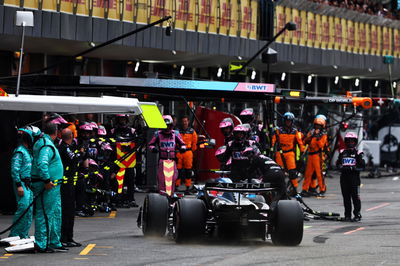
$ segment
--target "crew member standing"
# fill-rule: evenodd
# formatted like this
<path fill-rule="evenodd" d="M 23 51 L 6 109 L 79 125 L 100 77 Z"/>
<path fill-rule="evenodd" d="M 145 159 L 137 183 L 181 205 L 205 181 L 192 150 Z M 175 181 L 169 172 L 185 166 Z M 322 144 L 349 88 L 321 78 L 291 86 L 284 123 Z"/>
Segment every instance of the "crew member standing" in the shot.
<path fill-rule="evenodd" d="M 193 152 L 195 152 L 197 148 L 197 141 L 198 139 L 196 131 L 193 128 L 189 127 L 189 116 L 183 116 L 181 120 L 182 126 L 180 131 L 180 135 L 184 142 L 186 146 L 186 150 L 183 149 L 181 153 L 177 153 L 177 157 L 178 161 L 177 163 L 178 175 L 179 175 L 176 183 L 177 188 L 181 185 L 181 182 L 185 181 L 186 190 L 189 191 L 192 185 L 193 170 L 192 172 L 193 162 Z"/>
<path fill-rule="evenodd" d="M 294 121 L 295 117 L 293 113 L 287 111 L 283 116 L 283 126 L 275 130 L 275 133 L 272 138 L 272 147 L 275 147 L 276 152 L 275 155 L 276 156 L 275 160 L 281 167 L 287 171 L 292 187 L 291 194 L 296 194 L 298 185 L 296 163 L 296 158 L 295 154 L 296 144 L 299 145 L 300 152 L 304 152 L 304 145 L 302 141 L 301 134 L 294 126 Z"/>
<path fill-rule="evenodd" d="M 166 192 L 165 178 L 164 171 L 164 167 L 162 161 L 167 160 L 176 160 L 176 149 L 186 149 L 185 144 L 180 135 L 178 131 L 173 130 L 173 118 L 169 115 L 162 115 L 167 127 L 168 128 L 156 131 L 154 135 L 148 144 L 149 150 L 154 153 L 159 153 L 159 159 L 157 175 L 158 181 L 158 188 L 160 192 Z M 177 170 L 176 164 L 174 162 L 173 169 L 172 183 L 175 184 L 178 175 Z"/>
<path fill-rule="evenodd" d="M 44 136 L 37 140 L 33 147 L 32 182 L 32 189 L 35 195 L 40 195 L 36 201 L 35 232 L 36 251 L 43 252 L 68 251 L 62 245 L 60 241 L 61 229 L 61 203 L 60 186 L 56 185 L 56 180 L 61 182 L 63 175 L 63 165 L 59 153 L 54 144 L 54 141 L 57 137 L 57 125 L 52 123 L 46 123 L 43 128 Z"/>
<path fill-rule="evenodd" d="M 129 126 L 129 116 L 125 114 L 118 114 L 115 118 L 116 124 L 115 128 L 111 129 L 111 133 L 112 137 L 116 140 L 116 154 L 122 157 L 129 153 L 131 154 L 122 162 L 118 163 L 119 169 L 116 174 L 117 183 L 118 189 L 118 195 L 121 197 L 118 197 L 120 206 L 127 207 L 139 207 L 136 203 L 134 194 L 135 190 L 135 180 L 136 174 L 135 170 L 136 162 L 136 150 L 138 145 L 138 137 L 135 128 Z M 112 176 L 116 175 L 114 173 Z"/>
<path fill-rule="evenodd" d="M 63 180 L 61 187 L 62 220 L 61 231 L 61 242 L 64 247 L 78 247 L 82 245 L 74 241 L 73 236 L 73 232 L 75 213 L 75 184 L 78 173 L 79 164 L 83 162 L 85 155 L 83 146 L 79 152 L 76 144 L 73 140 L 73 132 L 67 128 L 62 130 L 62 141 L 58 148 L 63 165 L 65 170 Z"/>
<path fill-rule="evenodd" d="M 319 192 L 319 196 L 323 196 L 326 191 L 326 187 L 324 178 L 322 174 L 323 154 L 323 150 L 327 142 L 327 135 L 324 129 L 325 125 L 325 120 L 321 118 L 314 118 L 314 128 L 309 132 L 304 140 L 305 144 L 309 144 L 308 152 L 308 156 L 304 179 L 302 189 L 301 196 L 310 196 L 308 191 L 311 183 L 314 172 L 318 180 Z"/>
<path fill-rule="evenodd" d="M 363 158 L 363 153 L 356 148 L 358 141 L 357 135 L 353 132 L 347 132 L 344 139 L 345 144 L 345 148 L 339 152 L 339 156 L 336 164 L 341 171 L 340 182 L 344 205 L 345 211 L 345 221 L 351 221 L 352 202 L 353 202 L 354 208 L 353 212 L 354 216 L 353 221 L 360 221 L 362 217 L 360 211 L 361 211 L 360 188 L 360 170 L 365 168 L 365 162 Z"/>
<path fill-rule="evenodd" d="M 24 128 L 19 128 L 17 138 L 19 146 L 14 150 L 11 162 L 11 176 L 13 180 L 17 203 L 17 210 L 14 216 L 13 223 L 17 220 L 33 201 L 33 196 L 30 185 L 31 179 L 32 157 L 31 150 L 30 150 L 33 144 L 33 139 L 32 132 Z M 21 239 L 25 238 L 29 238 L 29 231 L 32 221 L 32 205 L 27 212 L 16 225 L 12 228 L 9 237 L 19 236 Z"/>

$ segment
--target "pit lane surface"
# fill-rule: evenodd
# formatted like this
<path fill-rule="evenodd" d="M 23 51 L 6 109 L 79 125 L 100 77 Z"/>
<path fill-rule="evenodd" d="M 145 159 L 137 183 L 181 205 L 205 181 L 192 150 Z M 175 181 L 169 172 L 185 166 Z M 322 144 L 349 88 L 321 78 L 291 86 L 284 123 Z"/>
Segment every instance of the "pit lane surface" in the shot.
<path fill-rule="evenodd" d="M 380 179 L 363 179 L 361 191 L 363 221 L 358 223 L 312 220 L 305 223 L 304 238 L 299 247 L 289 247 L 275 246 L 269 241 L 265 242 L 256 240 L 232 241 L 222 241 L 215 239 L 209 239 L 201 243 L 178 245 L 166 237 L 161 239 L 153 238 L 144 238 L 140 230 L 136 226 L 136 220 L 138 209 L 119 209 L 116 213 L 108 214 L 99 214 L 93 218 L 80 218 L 75 221 L 75 240 L 84 244 L 79 248 L 71 248 L 68 253 L 44 254 L 6 254 L 2 249 L 0 255 L 0 265 L 267 265 L 400 265 L 400 179 L 393 176 Z M 326 198 L 305 198 L 306 203 L 315 210 L 338 212 L 343 215 L 342 199 L 340 194 L 338 177 L 335 173 L 333 179 L 327 179 L 328 191 Z M 11 221 L 12 216 L 0 216 L 0 229 L 5 228 Z M 138 198 L 141 203 L 145 194 L 138 194 Z"/>

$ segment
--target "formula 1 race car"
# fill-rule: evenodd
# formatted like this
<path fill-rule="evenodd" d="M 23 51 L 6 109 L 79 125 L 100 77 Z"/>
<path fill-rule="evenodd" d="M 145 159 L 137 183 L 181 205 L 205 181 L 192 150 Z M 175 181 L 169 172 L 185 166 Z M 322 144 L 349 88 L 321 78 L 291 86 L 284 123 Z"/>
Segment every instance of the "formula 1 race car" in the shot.
<path fill-rule="evenodd" d="M 220 238 L 242 237 L 247 238 L 258 238 L 264 240 L 271 239 L 274 244 L 281 245 L 295 246 L 301 243 L 303 236 L 303 211 L 299 203 L 293 200 L 283 200 L 271 201 L 271 195 L 278 191 L 268 183 L 207 183 L 202 186 L 197 186 L 198 190 L 197 195 L 171 198 L 158 194 L 153 193 L 146 196 L 142 210 L 140 223 L 144 235 L 164 236 L 167 229 L 169 233 L 177 243 L 201 239 L 205 236 L 213 236 L 215 231 Z"/>

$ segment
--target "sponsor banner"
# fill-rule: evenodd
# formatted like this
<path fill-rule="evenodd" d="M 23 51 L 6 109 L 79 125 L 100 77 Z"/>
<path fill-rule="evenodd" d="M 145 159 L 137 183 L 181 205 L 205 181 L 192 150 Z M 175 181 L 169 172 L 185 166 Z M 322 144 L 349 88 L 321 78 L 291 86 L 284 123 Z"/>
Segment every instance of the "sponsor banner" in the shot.
<path fill-rule="evenodd" d="M 198 27 L 196 31 L 201 32 L 205 33 L 208 32 L 208 28 L 210 24 L 211 16 L 211 1 L 214 1 L 212 0 L 198 0 L 199 10 L 198 14 L 196 14 L 196 18 L 195 22 Z"/>
<path fill-rule="evenodd" d="M 240 11 L 239 7 L 238 0 L 231 0 L 231 27 L 229 31 L 229 36 L 236 37 L 238 36 L 239 24 L 239 11 Z"/>
<path fill-rule="evenodd" d="M 53 11 L 57 12 L 57 1 L 55 0 L 47 0 L 42 1 L 42 10 L 47 11 Z M 26 0 L 25 0 L 24 2 L 31 2 Z"/>
<path fill-rule="evenodd" d="M 297 30 L 293 31 L 291 42 L 292 44 L 297 45 L 299 44 L 299 41 L 301 37 L 302 23 L 300 13 L 300 11 L 296 9 L 292 9 L 292 21 L 296 23 L 296 29 Z"/>
<path fill-rule="evenodd" d="M 276 21 L 275 23 L 276 27 L 275 34 L 277 33 L 284 28 L 286 23 L 286 19 L 285 8 L 282 6 L 276 6 Z M 282 34 L 275 40 L 278 42 L 283 42 L 284 40 L 284 35 Z"/>
<path fill-rule="evenodd" d="M 28 1 L 24 1 L 23 6 L 24 8 L 35 9 L 39 9 L 39 0 L 30 0 Z M 19 4 L 18 5 L 19 7 Z"/>
<path fill-rule="evenodd" d="M 377 40 L 378 38 L 377 47 L 377 55 L 382 55 L 382 46 L 383 48 L 382 41 L 382 27 L 378 26 L 377 27 Z"/>
<path fill-rule="evenodd" d="M 188 12 L 186 18 L 186 27 L 185 29 L 189 31 L 195 31 L 196 29 L 195 17 L 196 11 L 196 1 L 212 1 L 210 0 L 185 0 L 185 1 L 188 6 Z"/>
<path fill-rule="evenodd" d="M 73 4 L 72 0 L 61 0 L 60 7 L 60 11 L 64 13 L 73 14 Z"/>
<path fill-rule="evenodd" d="M 396 57 L 400 57 L 400 30 L 398 29 L 393 29 L 394 41 L 393 39 L 394 47 L 394 56 Z"/>
<path fill-rule="evenodd" d="M 362 54 L 365 52 L 366 46 L 366 34 L 365 23 L 361 23 L 361 21 L 358 25 L 356 36 L 356 46 L 358 46 L 358 51 L 361 55 Z"/>
<path fill-rule="evenodd" d="M 336 34 L 335 19 L 333 16 L 329 16 L 328 18 L 329 28 L 329 36 L 328 49 L 335 49 L 336 38 Z"/>
<path fill-rule="evenodd" d="M 133 8 L 134 2 L 134 0 L 124 0 L 124 8 L 123 17 L 123 21 L 128 22 L 133 22 L 134 16 Z"/>
<path fill-rule="evenodd" d="M 308 12 L 307 15 L 307 46 L 312 47 L 313 47 L 314 44 L 316 40 L 316 27 L 315 14 Z"/>
<path fill-rule="evenodd" d="M 320 26 L 321 32 L 321 48 L 323 49 L 327 49 L 330 47 L 328 47 L 330 40 L 330 34 L 329 21 L 329 17 L 325 15 L 322 15 L 321 18 L 321 28 Z"/>
<path fill-rule="evenodd" d="M 258 22 L 257 24 L 258 16 L 258 1 L 256 0 L 251 0 L 251 26 L 249 38 L 254 40 L 257 39 L 257 34 L 258 30 L 257 28 Z"/>
<path fill-rule="evenodd" d="M 371 52 L 371 43 L 370 39 L 371 35 L 371 29 L 370 24 L 364 24 L 365 28 L 365 45 L 364 54 L 370 54 Z"/>
<path fill-rule="evenodd" d="M 210 2 L 211 10 L 210 15 L 208 28 L 208 32 L 211 33 L 217 34 L 218 32 L 218 20 L 217 22 L 218 14 L 218 0 L 209 0 Z"/>
<path fill-rule="evenodd" d="M 307 12 L 303 10 L 300 11 L 301 23 L 301 33 L 300 37 L 299 42 L 300 45 L 305 46 L 307 42 Z"/>
<path fill-rule="evenodd" d="M 120 20 L 120 15 L 122 15 L 123 11 L 122 12 L 123 1 L 125 0 L 108 0 L 108 19 L 113 20 Z"/>
<path fill-rule="evenodd" d="M 284 35 L 283 42 L 287 44 L 289 44 L 291 43 L 292 35 L 293 35 L 292 31 L 285 30 Z M 292 21 L 292 9 L 288 7 L 286 7 L 285 10 L 285 19 L 286 23 Z"/>
<path fill-rule="evenodd" d="M 257 83 L 259 84 L 253 83 L 238 83 L 238 84 L 234 90 L 234 91 L 247 92 L 253 92 L 270 93 L 274 93 L 275 91 L 275 85 L 273 84 L 267 84 Z"/>
<path fill-rule="evenodd" d="M 168 16 L 172 14 L 172 1 L 174 0 L 151 0 L 151 5 L 150 22 L 154 22 L 166 16 Z M 165 22 L 161 25 L 166 26 L 167 26 L 167 22 Z"/>
<path fill-rule="evenodd" d="M 370 27 L 370 43 L 371 47 L 370 50 L 370 54 L 375 55 L 377 54 L 378 42 L 378 37 L 377 26 L 372 24 Z"/>
<path fill-rule="evenodd" d="M 219 34 L 223 35 L 227 35 L 229 34 L 229 30 L 231 27 L 231 16 L 232 12 L 231 7 L 230 0 L 220 0 L 220 21 Z"/>
<path fill-rule="evenodd" d="M 354 22 L 349 20 L 348 22 L 347 20 L 347 47 L 346 51 L 349 52 L 353 52 L 355 47 L 355 33 Z"/>
<path fill-rule="evenodd" d="M 135 22 L 139 24 L 148 24 L 149 19 L 150 15 L 150 11 L 152 11 L 147 6 L 151 4 L 147 2 L 149 1 L 147 0 L 133 0 L 135 1 L 135 5 L 136 7 L 134 12 L 135 18 Z"/>
<path fill-rule="evenodd" d="M 321 27 L 322 23 L 321 20 L 321 16 L 320 14 L 316 14 L 315 17 L 315 25 L 316 31 L 315 36 L 314 47 L 316 48 L 320 48 L 321 46 Z"/>
<path fill-rule="evenodd" d="M 90 12 L 89 11 L 89 4 L 92 2 L 89 0 L 77 0 L 75 1 L 73 0 L 73 5 L 76 5 L 76 14 L 78 15 L 89 16 Z M 98 4 L 103 5 L 104 5 L 104 0 L 93 0 L 93 7 L 95 3 L 96 2 L 103 2 Z M 104 8 L 101 16 L 98 17 L 104 18 Z M 91 6 L 90 8 L 92 8 Z M 94 14 L 93 15 L 94 17 Z"/>
<path fill-rule="evenodd" d="M 353 48 L 354 53 L 360 53 L 360 32 L 359 27 L 360 29 L 360 23 L 358 22 L 354 22 L 354 31 L 355 29 L 354 35 L 355 41 L 354 50 Z"/>
<path fill-rule="evenodd" d="M 392 55 L 391 50 L 391 38 L 390 34 L 392 33 L 390 28 L 384 27 L 382 29 L 382 55 Z"/>
<path fill-rule="evenodd" d="M 343 40 L 342 25 L 340 19 L 341 18 L 335 17 L 334 20 L 335 29 L 334 48 L 336 50 L 340 50 Z"/>
<path fill-rule="evenodd" d="M 342 41 L 340 49 L 342 51 L 346 51 L 347 47 L 346 48 L 347 44 L 347 20 L 343 18 L 341 19 L 340 20 L 342 32 Z"/>
<path fill-rule="evenodd" d="M 241 1 L 241 24 L 240 37 L 244 38 L 248 38 L 250 34 L 252 25 L 251 26 L 252 21 L 251 18 L 252 16 L 251 11 L 252 13 L 251 6 L 251 0 L 243 0 L 245 1 Z"/>
<path fill-rule="evenodd" d="M 20 5 L 20 0 L 4 0 L 4 5 L 6 6 L 10 6 L 19 7 Z M 37 8 L 37 7 L 38 6 L 34 7 Z"/>

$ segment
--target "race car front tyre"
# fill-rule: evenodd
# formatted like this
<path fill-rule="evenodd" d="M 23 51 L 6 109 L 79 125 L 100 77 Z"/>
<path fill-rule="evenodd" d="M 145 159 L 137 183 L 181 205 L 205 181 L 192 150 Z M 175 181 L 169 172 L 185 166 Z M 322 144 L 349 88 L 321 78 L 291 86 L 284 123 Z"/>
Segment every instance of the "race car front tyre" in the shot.
<path fill-rule="evenodd" d="M 155 193 L 151 193 L 146 196 L 144 202 L 142 210 L 143 210 L 142 217 L 142 231 L 145 236 L 154 236 L 163 237 L 166 231 L 168 219 L 169 205 L 168 199 L 164 196 Z"/>
<path fill-rule="evenodd" d="M 271 234 L 271 237 L 274 244 L 278 245 L 295 246 L 300 244 L 302 240 L 303 236 L 303 211 L 301 207 L 297 201 L 287 200 L 280 200 L 274 210 L 273 230 Z"/>
<path fill-rule="evenodd" d="M 199 240 L 203 237 L 205 233 L 206 223 L 206 208 L 202 200 L 196 199 L 187 199 L 183 198 L 178 200 L 174 210 L 174 218 L 173 235 L 176 243 L 180 243 L 188 241 Z"/>

